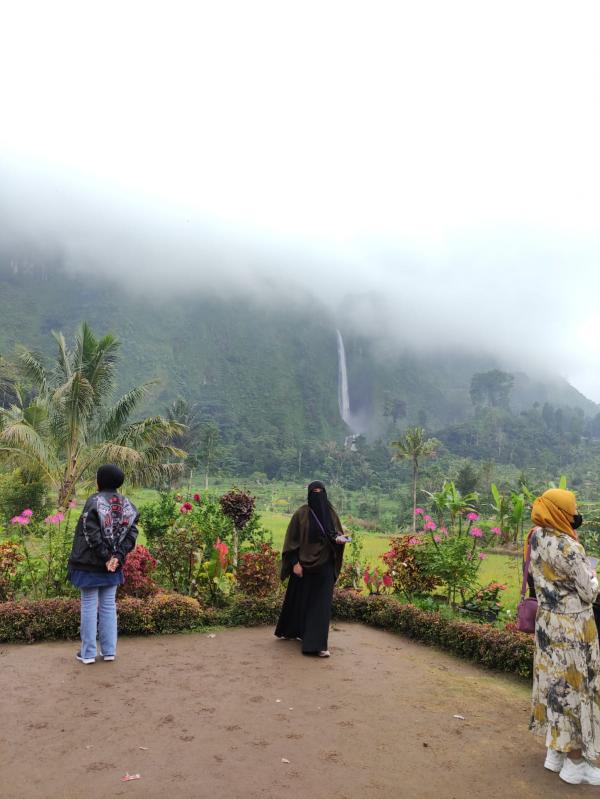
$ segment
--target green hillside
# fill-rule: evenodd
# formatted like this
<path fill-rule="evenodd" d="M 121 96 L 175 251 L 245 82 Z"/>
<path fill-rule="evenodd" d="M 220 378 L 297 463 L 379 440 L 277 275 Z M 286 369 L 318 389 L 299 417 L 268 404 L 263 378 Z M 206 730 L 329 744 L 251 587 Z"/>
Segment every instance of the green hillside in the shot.
<path fill-rule="evenodd" d="M 84 318 L 98 334 L 113 330 L 123 342 L 119 376 L 120 391 L 153 378 L 159 380 L 145 410 L 162 412 L 180 395 L 194 408 L 199 425 L 213 422 L 218 428 L 221 446 L 217 466 L 223 473 L 244 475 L 256 472 L 283 479 L 305 473 L 321 473 L 350 487 L 397 482 L 405 467 L 391 466 L 387 444 L 409 425 L 420 424 L 445 442 L 445 456 L 503 463 L 519 468 L 540 464 L 551 474 L 580 458 L 581 447 L 600 436 L 598 407 L 557 376 L 542 380 L 515 372 L 509 407 L 474 408 L 470 392 L 472 375 L 499 367 L 494 357 L 443 350 L 417 354 L 393 342 L 364 338 L 347 319 L 341 327 L 346 347 L 351 411 L 366 435 L 351 458 L 342 445 L 349 430 L 340 417 L 338 402 L 338 359 L 335 318 L 322 305 L 295 297 L 266 303 L 239 294 L 225 298 L 168 286 L 163 297 L 133 289 L 97 274 L 71 274 L 62 267 L 59 259 L 0 253 L 0 355 L 12 358 L 19 343 L 49 354 L 53 345 L 51 330 L 62 330 L 69 338 Z M 525 434 L 532 431 L 534 443 Z"/>

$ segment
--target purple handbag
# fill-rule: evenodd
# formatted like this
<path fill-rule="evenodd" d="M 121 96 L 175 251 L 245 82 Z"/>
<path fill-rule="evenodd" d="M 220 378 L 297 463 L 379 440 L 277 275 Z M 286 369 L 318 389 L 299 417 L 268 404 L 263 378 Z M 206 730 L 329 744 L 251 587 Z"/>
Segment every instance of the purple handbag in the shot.
<path fill-rule="evenodd" d="M 537 599 L 525 596 L 527 588 L 527 580 L 529 572 L 531 553 L 531 541 L 529 545 L 523 575 L 523 579 L 521 597 L 517 610 L 517 629 L 522 632 L 529 633 L 534 633 L 538 604 Z"/>

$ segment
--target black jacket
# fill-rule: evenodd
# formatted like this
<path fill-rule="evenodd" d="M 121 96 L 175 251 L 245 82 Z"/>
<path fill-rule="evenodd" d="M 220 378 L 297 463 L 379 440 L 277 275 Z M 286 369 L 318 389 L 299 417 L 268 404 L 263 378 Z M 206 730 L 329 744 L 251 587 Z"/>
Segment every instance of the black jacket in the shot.
<path fill-rule="evenodd" d="M 114 491 L 102 491 L 89 497 L 76 526 L 71 554 L 68 563 L 70 570 L 78 570 L 94 572 L 106 572 L 106 563 L 114 556 L 119 560 L 119 568 L 122 566 L 128 553 L 134 548 L 138 533 L 137 524 L 139 517 L 138 511 L 128 498 Z"/>

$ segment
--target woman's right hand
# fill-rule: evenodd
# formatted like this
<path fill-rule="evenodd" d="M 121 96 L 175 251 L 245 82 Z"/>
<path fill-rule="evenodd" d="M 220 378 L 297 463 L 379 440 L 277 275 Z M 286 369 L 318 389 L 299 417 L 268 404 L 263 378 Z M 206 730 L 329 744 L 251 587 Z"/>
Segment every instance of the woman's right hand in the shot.
<path fill-rule="evenodd" d="M 300 563 L 299 562 L 293 565 L 293 572 L 296 576 L 301 577 L 303 577 L 303 569 Z"/>

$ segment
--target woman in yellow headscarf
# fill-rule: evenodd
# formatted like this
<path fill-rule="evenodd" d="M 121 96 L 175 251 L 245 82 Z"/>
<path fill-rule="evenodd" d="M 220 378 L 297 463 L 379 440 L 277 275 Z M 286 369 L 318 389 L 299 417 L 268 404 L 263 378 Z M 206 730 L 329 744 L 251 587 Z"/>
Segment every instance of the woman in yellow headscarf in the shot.
<path fill-rule="evenodd" d="M 532 509 L 533 528 L 527 540 L 531 550 L 530 572 L 533 576 L 538 602 L 536 624 L 531 729 L 536 734 L 544 737 L 547 748 L 545 768 L 560 773 L 561 779 L 572 784 L 600 784 L 600 769 L 590 763 L 600 757 L 600 651 L 592 604 L 598 592 L 598 580 L 578 539 L 576 530 L 582 521 L 577 511 L 575 494 L 561 489 L 550 489 L 534 501 Z"/>

